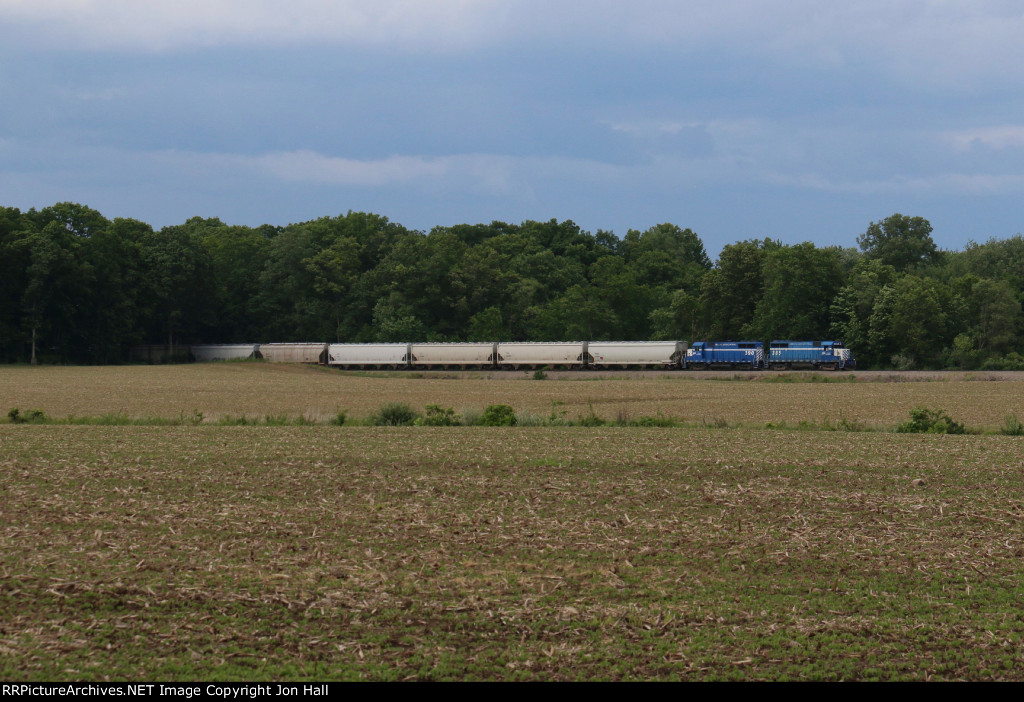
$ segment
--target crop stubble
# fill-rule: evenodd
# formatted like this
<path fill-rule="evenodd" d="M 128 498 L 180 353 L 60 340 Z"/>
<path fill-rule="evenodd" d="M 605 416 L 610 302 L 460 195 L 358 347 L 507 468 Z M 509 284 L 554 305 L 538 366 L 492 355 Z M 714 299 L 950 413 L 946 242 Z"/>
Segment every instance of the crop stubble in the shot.
<path fill-rule="evenodd" d="M 1022 678 L 1021 567 L 1024 544 L 1019 438 L 736 430 L 245 427 L 82 427 L 0 426 L 0 653 L 3 679 L 199 678 L 550 679 Z"/>

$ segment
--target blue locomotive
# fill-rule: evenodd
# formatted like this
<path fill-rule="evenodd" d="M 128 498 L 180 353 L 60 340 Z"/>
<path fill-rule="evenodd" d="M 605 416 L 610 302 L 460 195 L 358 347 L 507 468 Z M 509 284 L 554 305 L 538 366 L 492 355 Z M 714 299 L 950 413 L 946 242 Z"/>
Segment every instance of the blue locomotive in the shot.
<path fill-rule="evenodd" d="M 723 368 L 758 370 L 764 368 L 764 343 L 759 341 L 700 341 L 695 343 L 687 350 L 684 367 L 695 370 L 706 369 L 725 369 Z"/>
<path fill-rule="evenodd" d="M 770 343 L 767 367 L 771 370 L 808 369 L 828 369 L 832 370 L 851 369 L 856 368 L 856 362 L 850 351 L 840 341 L 806 341 L 775 340 Z"/>

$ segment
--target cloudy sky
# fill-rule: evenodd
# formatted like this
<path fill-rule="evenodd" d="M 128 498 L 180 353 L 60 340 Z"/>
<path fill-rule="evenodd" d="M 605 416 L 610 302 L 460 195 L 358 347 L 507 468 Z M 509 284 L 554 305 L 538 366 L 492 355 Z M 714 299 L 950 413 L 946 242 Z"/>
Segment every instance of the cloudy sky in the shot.
<path fill-rule="evenodd" d="M 159 227 L 199 215 L 237 224 L 284 224 L 357 210 L 376 212 L 414 229 L 469 222 L 571 219 L 585 229 L 624 232 L 667 221 L 696 230 L 713 256 L 729 242 L 755 237 L 853 246 L 868 224 L 896 212 L 929 218 L 941 247 L 1024 232 L 1024 6 L 1019 1 L 863 0 L 853 3 L 798 0 L 173 0 L 0 0 L 0 205 L 38 208 L 61 201 L 82 202 L 110 217 L 134 217 Z"/>

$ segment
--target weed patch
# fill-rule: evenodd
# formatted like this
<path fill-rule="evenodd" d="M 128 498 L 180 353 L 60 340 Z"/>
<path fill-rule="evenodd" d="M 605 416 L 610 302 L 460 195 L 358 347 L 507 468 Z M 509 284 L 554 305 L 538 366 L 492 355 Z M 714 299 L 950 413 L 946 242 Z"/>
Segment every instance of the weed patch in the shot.
<path fill-rule="evenodd" d="M 1015 436 L 1020 436 L 1024 435 L 1024 425 L 1013 413 L 1008 413 L 1005 418 L 999 433 L 1004 435 Z"/>

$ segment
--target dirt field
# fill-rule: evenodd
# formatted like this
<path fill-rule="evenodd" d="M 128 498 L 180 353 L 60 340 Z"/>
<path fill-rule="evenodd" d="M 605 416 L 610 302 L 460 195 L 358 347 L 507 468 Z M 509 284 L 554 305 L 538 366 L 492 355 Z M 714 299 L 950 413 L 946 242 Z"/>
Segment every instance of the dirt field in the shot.
<path fill-rule="evenodd" d="M 691 423 L 761 425 L 766 423 L 833 422 L 844 420 L 887 429 L 907 419 L 909 410 L 916 406 L 945 409 L 955 419 L 977 428 L 997 428 L 1010 412 L 1024 420 L 1024 373 L 869 373 L 825 375 L 804 374 L 662 373 L 549 374 L 548 380 L 532 380 L 532 373 L 345 373 L 326 368 L 256 363 L 222 363 L 173 366 L 93 367 L 0 367 L 0 411 L 40 409 L 52 417 L 121 413 L 135 417 L 176 417 L 200 412 L 208 422 L 229 415 L 304 415 L 320 422 L 344 409 L 352 416 L 366 416 L 388 401 L 403 401 L 421 411 L 428 404 L 479 411 L 491 404 L 508 404 L 518 411 L 548 415 L 553 412 L 572 418 L 592 411 L 603 419 L 663 415 Z M 786 382 L 816 378 L 840 382 Z"/>
<path fill-rule="evenodd" d="M 492 378 L 474 374 L 360 374 L 264 363 L 112 368 L 0 368 L 0 408 L 41 409 L 52 417 L 105 415 L 202 419 L 177 426 L 0 425 L 0 676 L 5 680 L 796 680 L 1024 680 L 1024 436 L 904 435 L 890 431 L 916 405 L 941 408 L 973 429 L 995 429 L 1009 411 L 1024 419 L 1024 386 L 1019 375 L 909 374 L 844 377 L 782 376 L 624 374 L 531 380 L 532 373 Z M 694 422 L 684 428 L 520 427 L 215 426 L 217 416 L 369 414 L 386 401 L 460 408 L 502 403 L 539 414 L 669 416 Z M 790 431 L 804 420 L 820 430 L 823 417 L 863 423 L 886 431 Z"/>
<path fill-rule="evenodd" d="M 535 428 L 123 427 L 0 425 L 0 676 L 5 680 L 317 680 L 537 680 L 1022 679 L 1024 675 L 1024 568 L 1024 489 L 1020 438 L 714 429 Z"/>

